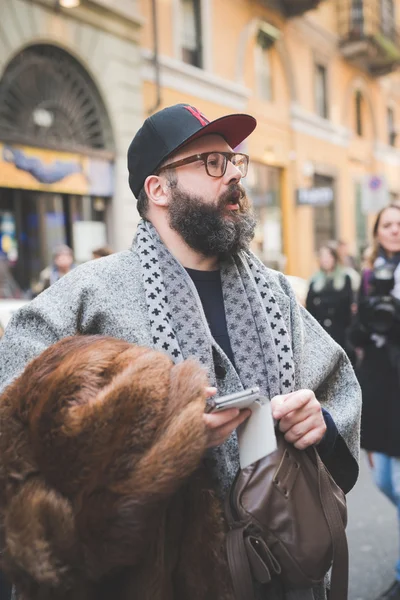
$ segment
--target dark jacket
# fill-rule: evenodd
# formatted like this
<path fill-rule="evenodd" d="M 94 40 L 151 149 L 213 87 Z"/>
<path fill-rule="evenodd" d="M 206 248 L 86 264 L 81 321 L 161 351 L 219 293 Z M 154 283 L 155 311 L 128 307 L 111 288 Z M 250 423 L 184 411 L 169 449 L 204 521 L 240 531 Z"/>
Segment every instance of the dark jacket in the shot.
<path fill-rule="evenodd" d="M 400 357 L 400 327 L 395 325 L 386 337 L 386 341 L 382 346 L 378 346 L 374 340 L 373 334 L 363 313 L 362 306 L 366 301 L 369 292 L 364 272 L 358 301 L 359 310 L 350 329 L 349 337 L 352 344 L 361 349 L 361 357 L 356 368 L 356 372 L 362 391 L 361 447 L 369 451 L 380 452 L 390 456 L 400 457 L 400 381 L 399 377 Z"/>
<path fill-rule="evenodd" d="M 335 289 L 332 279 L 328 279 L 323 288 L 316 290 L 314 280 L 311 281 L 306 301 L 306 308 L 339 345 L 345 348 L 346 344 L 346 332 L 351 322 L 351 306 L 353 299 L 350 276 L 346 274 L 344 277 L 344 286 L 340 289 Z"/>

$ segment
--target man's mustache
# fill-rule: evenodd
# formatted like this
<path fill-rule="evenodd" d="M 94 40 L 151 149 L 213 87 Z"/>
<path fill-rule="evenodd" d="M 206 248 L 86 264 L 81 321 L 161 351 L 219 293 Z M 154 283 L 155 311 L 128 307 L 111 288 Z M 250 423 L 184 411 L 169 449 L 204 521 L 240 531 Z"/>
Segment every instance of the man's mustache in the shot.
<path fill-rule="evenodd" d="M 243 208 L 244 201 L 242 200 L 247 199 L 246 192 L 243 186 L 239 184 L 231 184 L 228 189 L 221 195 L 218 201 L 218 208 L 222 209 L 229 204 L 239 204 L 239 208 Z M 246 206 L 248 203 L 246 201 Z"/>

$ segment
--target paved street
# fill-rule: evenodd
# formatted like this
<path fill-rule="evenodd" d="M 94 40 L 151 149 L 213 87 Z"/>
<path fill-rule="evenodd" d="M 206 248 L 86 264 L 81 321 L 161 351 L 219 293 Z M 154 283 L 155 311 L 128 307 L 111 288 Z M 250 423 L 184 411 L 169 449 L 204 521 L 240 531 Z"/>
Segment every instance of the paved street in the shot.
<path fill-rule="evenodd" d="M 375 487 L 371 480 L 365 456 L 362 454 L 361 473 L 358 483 L 348 497 L 349 518 L 348 533 L 350 556 L 350 587 L 349 600 L 375 600 L 380 592 L 388 587 L 394 578 L 393 566 L 396 560 L 398 539 L 395 509 Z"/>

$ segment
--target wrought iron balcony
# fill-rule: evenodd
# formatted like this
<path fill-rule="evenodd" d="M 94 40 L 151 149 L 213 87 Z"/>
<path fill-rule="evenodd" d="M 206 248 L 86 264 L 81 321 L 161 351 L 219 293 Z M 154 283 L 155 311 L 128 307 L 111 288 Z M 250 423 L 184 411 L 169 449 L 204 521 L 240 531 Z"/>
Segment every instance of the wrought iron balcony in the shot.
<path fill-rule="evenodd" d="M 292 17 L 299 16 L 308 11 L 316 8 L 324 0 L 261 0 L 261 3 L 267 6 L 272 9 L 281 12 L 285 16 L 289 18 Z"/>
<path fill-rule="evenodd" d="M 394 0 L 337 0 L 339 15 L 339 25 L 340 45 L 342 53 L 351 63 L 375 76 L 383 75 L 394 70 L 400 63 L 400 37 L 395 25 Z"/>
<path fill-rule="evenodd" d="M 320 4 L 322 0 L 281 0 L 281 5 L 282 3 L 284 13 L 289 17 L 298 16 L 308 11 L 316 8 Z"/>

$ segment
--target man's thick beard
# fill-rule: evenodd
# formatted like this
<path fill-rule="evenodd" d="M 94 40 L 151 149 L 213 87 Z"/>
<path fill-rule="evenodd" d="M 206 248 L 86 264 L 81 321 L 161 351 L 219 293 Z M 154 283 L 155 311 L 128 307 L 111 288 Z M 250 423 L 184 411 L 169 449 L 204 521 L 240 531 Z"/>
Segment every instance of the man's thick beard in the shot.
<path fill-rule="evenodd" d="M 234 184 L 213 204 L 205 203 L 202 197 L 183 192 L 178 186 L 171 188 L 171 200 L 168 211 L 170 227 L 179 233 L 189 247 L 207 257 L 216 256 L 221 259 L 231 256 L 242 250 L 247 250 L 254 235 L 256 221 L 251 211 L 248 199 L 242 186 Z M 226 208 L 226 204 L 235 204 L 239 204 L 239 210 L 231 210 Z M 241 195 L 239 201 L 233 194 L 239 191 Z"/>

